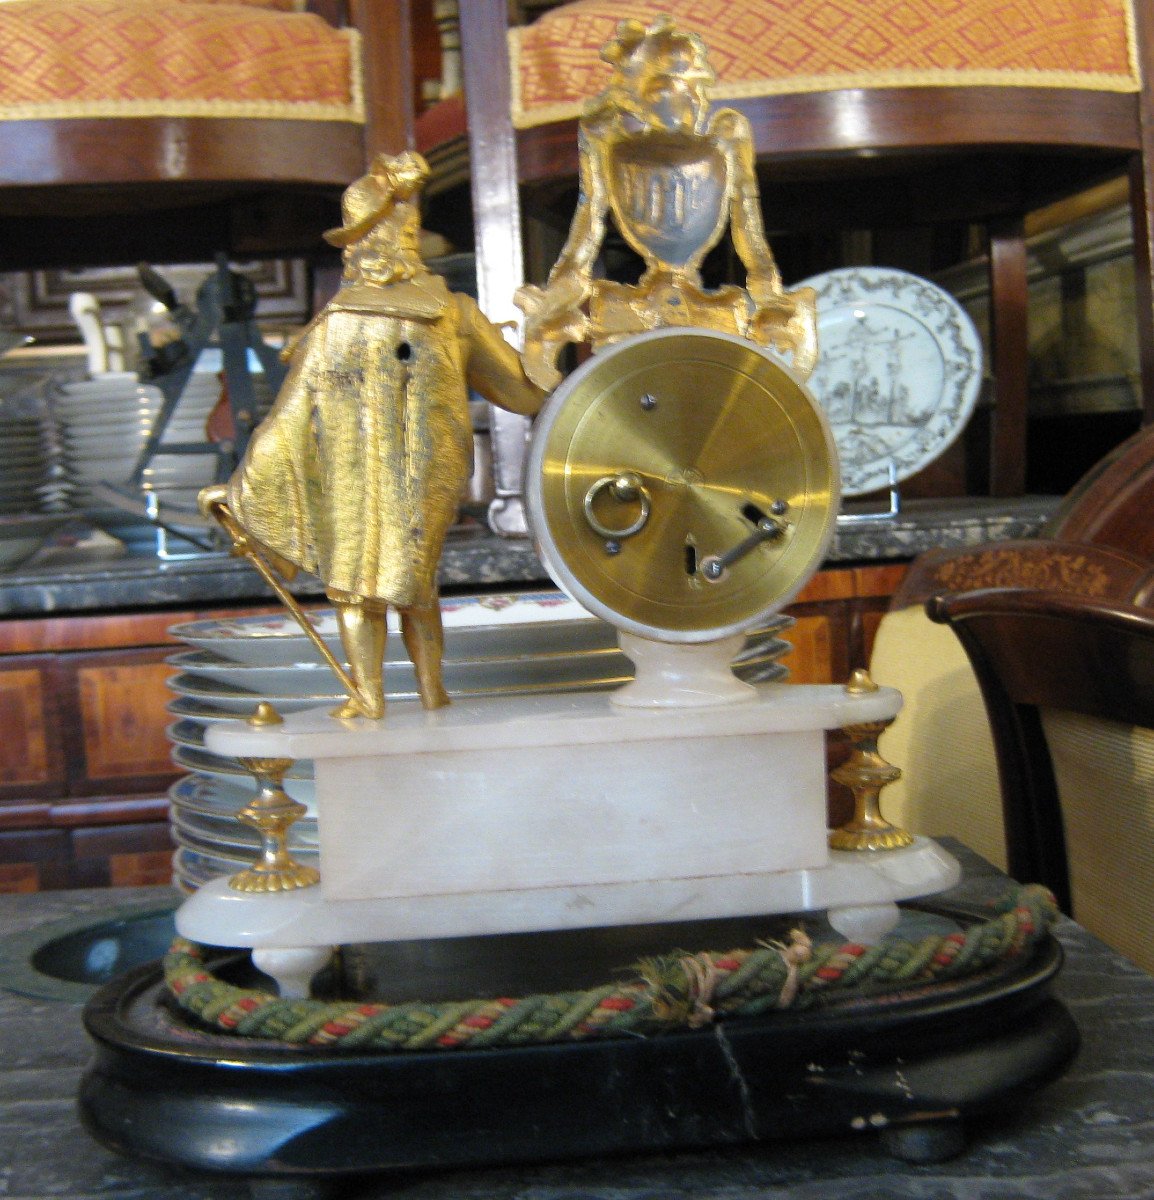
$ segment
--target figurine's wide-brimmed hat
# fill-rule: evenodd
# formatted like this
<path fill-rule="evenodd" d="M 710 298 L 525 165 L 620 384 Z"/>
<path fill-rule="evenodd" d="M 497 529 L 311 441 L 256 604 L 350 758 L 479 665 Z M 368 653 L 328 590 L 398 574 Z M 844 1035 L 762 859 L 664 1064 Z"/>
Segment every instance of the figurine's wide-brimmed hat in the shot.
<path fill-rule="evenodd" d="M 342 247 L 350 245 L 365 236 L 392 208 L 398 199 L 406 199 L 419 189 L 429 174 L 428 165 L 421 155 L 409 151 L 397 156 L 378 155 L 369 172 L 348 187 L 342 195 L 342 226 L 325 232 L 322 237 L 332 245 Z"/>

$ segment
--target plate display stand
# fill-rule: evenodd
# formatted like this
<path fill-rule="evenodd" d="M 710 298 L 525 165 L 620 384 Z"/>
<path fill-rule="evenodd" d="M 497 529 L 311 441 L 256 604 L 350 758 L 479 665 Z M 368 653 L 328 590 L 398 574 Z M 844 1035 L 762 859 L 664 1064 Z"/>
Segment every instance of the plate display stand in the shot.
<path fill-rule="evenodd" d="M 897 519 L 901 512 L 901 497 L 897 474 L 896 464 L 891 460 L 888 467 L 888 506 L 885 510 L 873 511 L 841 511 L 837 517 L 837 526 L 841 527 Z"/>

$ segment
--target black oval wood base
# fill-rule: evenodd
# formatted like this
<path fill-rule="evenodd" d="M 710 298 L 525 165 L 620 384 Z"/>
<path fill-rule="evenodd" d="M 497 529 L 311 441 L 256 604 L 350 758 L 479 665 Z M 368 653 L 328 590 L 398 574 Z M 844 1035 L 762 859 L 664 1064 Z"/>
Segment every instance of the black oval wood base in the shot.
<path fill-rule="evenodd" d="M 784 1013 L 659 1036 L 506 1049 L 390 1054 L 295 1048 L 202 1032 L 168 1009 L 158 964 L 143 967 L 104 988 L 87 1006 L 85 1020 L 98 1052 L 80 1087 L 80 1111 L 89 1130 L 101 1143 L 125 1153 L 212 1171 L 319 1180 L 343 1174 L 597 1156 L 863 1131 L 881 1133 L 890 1152 L 912 1161 L 937 1161 L 961 1150 L 964 1118 L 1010 1104 L 1058 1074 L 1078 1047 L 1078 1032 L 1065 1008 L 1048 994 L 1062 951 L 1051 938 L 1027 958 L 984 976 L 806 1013 Z"/>

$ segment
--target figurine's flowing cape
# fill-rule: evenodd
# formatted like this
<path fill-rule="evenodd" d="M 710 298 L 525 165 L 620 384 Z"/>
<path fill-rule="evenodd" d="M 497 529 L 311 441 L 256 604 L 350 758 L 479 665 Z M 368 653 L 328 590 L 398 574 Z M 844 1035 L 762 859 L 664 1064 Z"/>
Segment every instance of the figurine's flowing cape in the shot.
<path fill-rule="evenodd" d="M 514 411 L 533 414 L 540 405 L 540 393 L 525 381 L 517 355 L 467 296 L 450 293 L 441 277 L 425 272 L 385 287 L 354 285 L 343 288 L 295 346 L 287 378 L 274 407 L 253 438 L 243 462 L 229 483 L 227 503 L 248 532 L 277 555 L 321 577 L 329 589 L 375 598 L 400 608 L 428 604 L 435 596 L 435 576 L 441 548 L 471 469 L 473 440 L 467 397 L 470 388 Z"/>

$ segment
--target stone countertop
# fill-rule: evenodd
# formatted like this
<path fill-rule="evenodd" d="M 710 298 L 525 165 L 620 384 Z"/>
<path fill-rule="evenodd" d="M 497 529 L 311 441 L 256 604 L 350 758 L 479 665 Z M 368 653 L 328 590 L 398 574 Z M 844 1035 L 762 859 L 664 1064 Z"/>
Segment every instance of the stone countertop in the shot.
<path fill-rule="evenodd" d="M 273 599 L 272 591 L 250 564 L 225 552 L 170 559 L 135 555 L 98 562 L 38 567 L 31 560 L 18 570 L 0 575 L 0 616 L 48 615 L 87 611 L 202 604 L 223 605 Z M 549 581 L 527 539 L 506 539 L 479 532 L 449 536 L 440 565 L 441 588 L 538 583 Z M 314 577 L 304 576 L 293 582 L 290 590 L 303 597 L 323 597 L 323 586 Z"/>
<path fill-rule="evenodd" d="M 855 515 L 853 508 L 842 513 L 828 557 L 830 563 L 910 558 L 934 548 L 962 548 L 989 542 L 1039 535 L 1063 500 L 1055 496 L 1028 496 L 1017 498 L 968 498 L 910 501 L 894 516 Z"/>
<path fill-rule="evenodd" d="M 347 1183 L 339 1194 L 351 1200 L 842 1200 L 850 1196 L 871 1200 L 1133 1200 L 1154 1196 L 1154 979 L 1124 961 L 1070 921 L 1057 930 L 1067 957 L 1055 989 L 1080 1026 L 1084 1047 L 1063 1078 L 1033 1094 L 1013 1116 L 970 1127 L 971 1144 L 959 1158 L 933 1166 L 908 1166 L 891 1158 L 868 1136 L 615 1159 L 397 1176 Z M 91 1141 L 78 1124 L 73 1103 L 80 1075 L 91 1054 L 76 1002 L 31 999 L 0 989 L 0 1194 L 8 1200 L 42 1200 L 53 1195 L 77 1200 L 232 1200 L 246 1193 L 242 1183 L 118 1157 Z M 0 937 L 85 912 L 97 914 L 128 904 L 150 910 L 170 895 L 165 889 L 113 890 L 0 896 Z M 951 843 L 968 868 L 962 890 L 978 900 L 999 891 L 1005 878 Z"/>
<path fill-rule="evenodd" d="M 0 576 L 0 616 L 45 615 L 184 605 L 226 605 L 271 599 L 272 593 L 249 564 L 221 552 L 183 559 L 136 556 L 67 565 L 37 566 L 35 558 Z M 936 546 L 968 546 L 996 540 L 1031 536 L 1039 532 L 1060 501 L 1055 497 L 1029 497 L 1005 500 L 975 499 L 909 502 L 896 517 L 879 517 L 839 524 L 828 558 L 829 564 L 909 559 Z M 444 589 L 548 583 L 548 576 L 528 539 L 504 539 L 479 530 L 450 534 L 441 560 L 440 579 Z M 317 580 L 306 577 L 292 587 L 301 596 L 320 596 L 324 592 Z"/>

